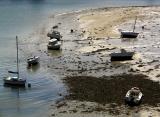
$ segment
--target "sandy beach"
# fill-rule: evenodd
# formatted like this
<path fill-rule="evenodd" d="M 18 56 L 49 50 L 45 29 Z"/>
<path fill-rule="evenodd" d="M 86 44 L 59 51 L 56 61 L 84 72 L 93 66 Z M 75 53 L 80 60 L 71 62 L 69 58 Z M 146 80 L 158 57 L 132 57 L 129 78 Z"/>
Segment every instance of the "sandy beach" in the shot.
<path fill-rule="evenodd" d="M 50 16 L 44 24 L 37 28 L 37 30 L 22 42 L 21 50 L 27 55 L 35 54 L 40 56 L 41 60 L 41 66 L 46 67 L 50 72 L 59 76 L 59 77 L 66 86 L 67 94 L 60 94 L 63 98 L 50 106 L 49 116 L 60 117 L 95 117 L 99 116 L 106 117 L 160 117 L 160 112 L 159 87 L 160 75 L 159 73 L 160 69 L 159 52 L 160 44 L 160 40 L 159 36 L 160 32 L 159 28 L 160 24 L 160 7 L 156 6 L 152 7 L 136 7 L 114 8 L 103 8 L 86 10 L 63 14 Z M 128 89 L 137 85 L 144 93 L 144 100 L 140 107 L 129 107 L 124 104 L 123 97 Z M 48 40 L 47 33 L 56 25 L 58 26 L 57 31 L 61 32 L 62 36 L 62 46 L 60 51 L 48 51 L 47 46 Z M 110 62 L 110 54 L 113 52 L 119 52 L 121 48 L 129 51 L 133 51 L 136 53 L 132 61 L 116 62 Z M 135 31 L 139 33 L 137 39 L 120 39 L 120 31 L 132 31 L 135 18 L 137 16 L 137 21 Z M 70 32 L 72 28 L 73 33 Z"/>

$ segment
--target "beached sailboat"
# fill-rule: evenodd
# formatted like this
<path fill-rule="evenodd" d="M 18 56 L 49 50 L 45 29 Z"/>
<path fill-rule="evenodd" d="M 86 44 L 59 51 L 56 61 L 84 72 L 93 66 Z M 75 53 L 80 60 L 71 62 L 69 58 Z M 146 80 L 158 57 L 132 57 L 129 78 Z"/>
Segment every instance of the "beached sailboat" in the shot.
<path fill-rule="evenodd" d="M 137 37 L 139 33 L 134 32 L 135 30 L 135 28 L 137 17 L 136 17 L 133 29 L 133 31 L 125 31 L 121 32 L 121 38 L 137 38 Z"/>
<path fill-rule="evenodd" d="M 127 51 L 123 49 L 122 48 L 120 53 L 112 53 L 110 54 L 111 58 L 111 61 L 120 61 L 131 60 L 134 58 L 132 58 L 135 53 L 133 52 L 127 52 Z"/>
<path fill-rule="evenodd" d="M 16 35 L 16 40 L 17 54 L 17 71 L 16 72 L 10 71 L 7 72 L 14 74 L 18 74 L 17 75 L 16 77 L 9 76 L 4 78 L 3 80 L 5 85 L 9 85 L 13 86 L 11 85 L 16 86 L 25 86 L 26 82 L 26 79 L 23 79 L 19 77 L 19 65 L 18 52 L 18 38 Z"/>

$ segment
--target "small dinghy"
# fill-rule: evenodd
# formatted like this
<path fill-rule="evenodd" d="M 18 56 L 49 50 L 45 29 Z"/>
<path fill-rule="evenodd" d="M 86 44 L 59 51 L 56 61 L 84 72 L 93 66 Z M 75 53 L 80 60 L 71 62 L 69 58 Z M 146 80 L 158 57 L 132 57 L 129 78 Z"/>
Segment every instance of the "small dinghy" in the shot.
<path fill-rule="evenodd" d="M 142 101 L 143 94 L 142 93 L 138 87 L 134 87 L 130 89 L 126 94 L 125 99 L 125 103 L 129 105 L 139 105 Z"/>
<path fill-rule="evenodd" d="M 39 63 L 39 57 L 38 56 L 34 56 L 27 59 L 28 66 L 29 65 L 30 66 L 31 65 L 35 65 Z"/>

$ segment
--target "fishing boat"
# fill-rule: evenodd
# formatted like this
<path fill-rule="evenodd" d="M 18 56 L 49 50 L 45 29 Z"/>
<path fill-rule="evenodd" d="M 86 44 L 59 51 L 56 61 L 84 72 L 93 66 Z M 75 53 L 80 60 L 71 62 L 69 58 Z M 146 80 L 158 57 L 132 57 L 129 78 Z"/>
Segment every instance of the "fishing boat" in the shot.
<path fill-rule="evenodd" d="M 110 54 L 111 58 L 111 61 L 119 61 L 132 60 L 133 59 L 133 55 L 136 53 L 132 52 L 127 52 L 127 51 L 123 49 L 122 48 L 120 53 L 112 53 Z"/>
<path fill-rule="evenodd" d="M 53 39 L 49 40 L 49 41 L 47 46 L 49 50 L 60 50 L 61 44 L 57 39 Z"/>
<path fill-rule="evenodd" d="M 29 58 L 28 57 L 27 62 L 29 66 L 33 65 L 37 65 L 39 63 L 40 57 L 38 56 L 34 56 Z"/>
<path fill-rule="evenodd" d="M 130 89 L 126 94 L 125 99 L 125 103 L 129 105 L 139 105 L 142 101 L 143 94 L 142 93 L 138 87 L 134 87 Z"/>
<path fill-rule="evenodd" d="M 50 37 L 50 39 L 56 38 L 59 42 L 61 38 L 62 37 L 60 33 L 60 32 L 53 30 L 55 31 L 51 31 L 53 32 L 47 34 L 48 37 Z"/>
<path fill-rule="evenodd" d="M 137 37 L 139 33 L 134 32 L 135 30 L 135 28 L 137 17 L 136 17 L 133 29 L 133 31 L 125 31 L 121 32 L 121 38 L 137 38 Z"/>
<path fill-rule="evenodd" d="M 16 72 L 10 71 L 7 72 L 18 75 L 16 76 L 10 76 L 6 77 L 3 79 L 4 83 L 4 85 L 17 86 L 21 86 L 25 87 L 26 81 L 26 79 L 23 79 L 19 77 L 19 65 L 18 52 L 18 38 L 16 35 L 16 40 L 17 54 L 17 71 Z"/>

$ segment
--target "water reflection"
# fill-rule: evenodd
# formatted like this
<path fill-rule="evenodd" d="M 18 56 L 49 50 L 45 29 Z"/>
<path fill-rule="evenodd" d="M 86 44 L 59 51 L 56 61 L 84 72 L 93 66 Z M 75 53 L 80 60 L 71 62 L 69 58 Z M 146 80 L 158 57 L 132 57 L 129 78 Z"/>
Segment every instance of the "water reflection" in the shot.
<path fill-rule="evenodd" d="M 61 56 L 62 54 L 62 50 L 48 50 L 48 55 L 53 57 L 57 56 Z"/>
<path fill-rule="evenodd" d="M 38 71 L 40 67 L 40 64 L 35 65 L 29 66 L 28 64 L 27 68 L 27 72 L 30 73 L 34 73 Z"/>
<path fill-rule="evenodd" d="M 18 86 L 14 85 L 4 84 L 3 86 L 7 88 L 11 88 L 11 91 L 14 90 L 12 91 L 17 90 L 25 90 L 25 86 Z"/>

